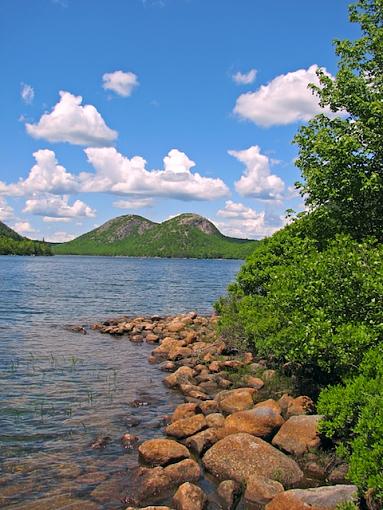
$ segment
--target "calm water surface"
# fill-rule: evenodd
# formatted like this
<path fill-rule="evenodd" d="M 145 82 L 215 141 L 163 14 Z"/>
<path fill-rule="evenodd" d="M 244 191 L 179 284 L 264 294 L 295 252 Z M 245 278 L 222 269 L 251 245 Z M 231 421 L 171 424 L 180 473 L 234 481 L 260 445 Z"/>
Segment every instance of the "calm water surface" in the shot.
<path fill-rule="evenodd" d="M 113 316 L 162 314 L 169 315 L 195 310 L 202 314 L 210 313 L 214 301 L 223 293 L 241 265 L 239 261 L 54 256 L 50 257 L 0 257 L 0 508 L 30 508 L 24 504 L 37 498 L 66 496 L 95 502 L 100 509 L 125 508 L 121 501 L 110 499 L 106 501 L 96 492 L 99 483 L 114 483 L 119 470 L 136 465 L 136 455 L 123 449 L 119 439 L 126 430 L 138 434 L 141 440 L 161 435 L 161 416 L 170 413 L 181 397 L 161 385 L 163 373 L 146 362 L 151 346 L 132 344 L 123 338 L 114 338 L 91 331 L 85 336 L 68 331 L 69 324 L 86 324 Z M 89 446 L 97 437 L 110 436 L 110 442 L 104 450 L 94 450 Z M 134 399 L 145 400 L 149 405 L 137 408 L 130 405 Z"/>

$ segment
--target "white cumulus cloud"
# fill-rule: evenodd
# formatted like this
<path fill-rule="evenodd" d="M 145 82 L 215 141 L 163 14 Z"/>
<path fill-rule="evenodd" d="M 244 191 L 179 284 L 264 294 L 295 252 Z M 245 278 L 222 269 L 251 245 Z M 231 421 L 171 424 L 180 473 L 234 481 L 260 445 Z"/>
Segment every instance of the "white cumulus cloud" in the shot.
<path fill-rule="evenodd" d="M 235 189 L 240 195 L 265 200 L 282 200 L 285 185 L 282 179 L 278 176 L 271 173 L 269 157 L 261 153 L 260 146 L 252 146 L 245 150 L 239 151 L 231 150 L 227 152 L 245 165 L 245 171 L 239 180 L 235 182 Z"/>
<path fill-rule="evenodd" d="M 53 218 L 57 220 L 62 220 L 68 218 L 91 217 L 95 217 L 95 210 L 94 210 L 86 204 L 80 200 L 76 200 L 73 204 L 69 204 L 69 196 L 65 195 L 63 197 L 51 195 L 49 196 L 27 199 L 23 212 L 41 216 L 45 216 L 44 221 L 51 221 L 47 218 Z"/>
<path fill-rule="evenodd" d="M 319 84 L 319 80 L 316 74 L 319 66 L 313 65 L 306 69 L 300 69 L 296 71 L 285 74 L 279 75 L 266 85 L 262 85 L 258 90 L 240 95 L 236 102 L 234 113 L 243 118 L 251 121 L 261 126 L 268 127 L 274 125 L 285 125 L 299 121 L 306 121 L 310 119 L 315 115 L 319 113 L 330 113 L 329 109 L 324 109 L 319 106 L 318 97 L 308 87 L 309 83 Z"/>
<path fill-rule="evenodd" d="M 222 179 L 204 177 L 190 169 L 195 166 L 194 161 L 190 160 L 186 154 L 176 149 L 172 149 L 164 159 L 164 170 L 146 170 L 146 160 L 139 156 L 135 156 L 130 159 L 122 155 L 113 148 L 87 148 L 85 151 L 89 161 L 95 169 L 95 174 L 85 173 L 80 174 L 81 185 L 83 191 L 96 191 L 109 192 L 122 195 L 130 195 L 137 199 L 140 194 L 146 197 L 165 197 L 183 200 L 211 200 L 228 195 L 229 191 Z"/>
<path fill-rule="evenodd" d="M 20 92 L 22 100 L 27 104 L 31 104 L 33 102 L 34 96 L 34 90 L 32 86 L 28 84 L 22 83 L 21 86 L 21 92 Z"/>
<path fill-rule="evenodd" d="M 238 72 L 233 75 L 232 76 L 233 81 L 239 85 L 247 85 L 252 83 L 255 81 L 257 72 L 256 69 L 251 69 L 246 73 L 242 73 L 238 71 Z"/>
<path fill-rule="evenodd" d="M 95 172 L 83 172 L 78 175 L 68 172 L 63 166 L 58 164 L 54 151 L 46 149 L 40 150 L 34 153 L 36 162 L 25 179 L 20 179 L 17 183 L 7 184 L 0 181 L 0 195 L 18 196 L 39 195 L 43 194 L 60 195 L 84 192 L 104 192 L 123 196 L 127 195 L 129 199 L 125 205 L 137 207 L 151 204 L 152 197 L 164 197 L 182 200 L 211 200 L 224 197 L 229 195 L 229 189 L 221 179 L 205 177 L 191 170 L 195 165 L 194 161 L 190 160 L 186 154 L 176 149 L 172 149 L 164 159 L 164 168 L 160 170 L 146 170 L 146 162 L 141 156 L 134 156 L 130 159 L 120 153 L 114 148 L 107 147 L 101 148 L 90 147 L 84 150 Z"/>
<path fill-rule="evenodd" d="M 0 221 L 8 220 L 9 219 L 13 218 L 14 214 L 13 208 L 6 202 L 5 198 L 0 196 Z"/>
<path fill-rule="evenodd" d="M 103 88 L 107 90 L 111 90 L 117 94 L 123 97 L 127 97 L 131 95 L 133 91 L 133 89 L 139 85 L 138 79 L 137 75 L 131 72 L 124 72 L 120 70 L 110 73 L 105 73 L 102 78 L 103 80 Z"/>
<path fill-rule="evenodd" d="M 225 202 L 225 207 L 217 212 L 218 221 L 213 221 L 223 234 L 233 237 L 259 239 L 271 235 L 283 225 L 282 220 L 280 223 L 271 225 L 267 220 L 265 211 L 258 212 L 252 208 L 248 207 L 241 203 L 237 203 L 230 200 Z"/>
<path fill-rule="evenodd" d="M 137 199 L 125 200 L 121 200 L 113 202 L 113 206 L 117 208 L 124 209 L 138 209 L 146 207 L 151 207 L 155 201 L 151 198 L 139 198 Z"/>
<path fill-rule="evenodd" d="M 22 235 L 34 233 L 39 232 L 27 221 L 20 221 L 15 223 L 12 227 L 16 232 Z"/>
<path fill-rule="evenodd" d="M 8 185 L 0 181 L 0 193 L 10 195 L 19 196 L 36 193 L 48 193 L 59 194 L 76 192 L 78 189 L 78 183 L 75 176 L 68 172 L 63 166 L 59 165 L 54 152 L 47 149 L 41 149 L 32 154 L 37 162 L 31 169 L 26 179 L 21 179 L 16 183 Z"/>
<path fill-rule="evenodd" d="M 66 142 L 77 145 L 100 146 L 109 146 L 115 141 L 118 135 L 117 132 L 109 128 L 96 108 L 92 105 L 86 105 L 82 106 L 82 96 L 75 96 L 68 92 L 60 91 L 60 101 L 55 105 L 50 113 L 43 114 L 38 123 L 34 124 L 26 123 L 26 131 L 34 138 L 47 140 L 50 142 Z"/>

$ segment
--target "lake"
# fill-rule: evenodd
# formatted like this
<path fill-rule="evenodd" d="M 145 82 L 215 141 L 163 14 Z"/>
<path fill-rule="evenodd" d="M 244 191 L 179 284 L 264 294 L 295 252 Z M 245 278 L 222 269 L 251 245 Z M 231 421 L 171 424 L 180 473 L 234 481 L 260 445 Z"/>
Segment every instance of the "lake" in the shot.
<path fill-rule="evenodd" d="M 132 344 L 121 337 L 115 338 L 91 330 L 86 336 L 70 331 L 69 326 L 75 324 L 88 325 L 93 322 L 121 315 L 172 315 L 193 310 L 201 314 L 212 313 L 212 303 L 223 293 L 242 263 L 236 260 L 202 260 L 58 256 L 52 257 L 3 257 L 0 262 L 0 508 L 40 510 L 44 505 L 33 506 L 33 499 L 48 497 L 56 500 L 47 499 L 47 508 L 59 507 L 60 498 L 68 495 L 89 502 L 99 483 L 106 483 L 115 472 L 137 464 L 136 456 L 122 450 L 119 439 L 124 432 L 136 430 L 142 440 L 160 435 L 161 417 L 171 413 L 177 403 L 182 401 L 178 394 L 165 388 L 161 381 L 164 375 L 156 366 L 148 364 L 147 358 L 152 348 L 146 344 Z M 102 451 L 89 448 L 95 438 L 111 437 L 110 445 Z M 96 509 L 124 508 L 120 501 L 97 501 Z M 135 399 L 145 400 L 149 405 L 136 408 L 131 405 Z"/>

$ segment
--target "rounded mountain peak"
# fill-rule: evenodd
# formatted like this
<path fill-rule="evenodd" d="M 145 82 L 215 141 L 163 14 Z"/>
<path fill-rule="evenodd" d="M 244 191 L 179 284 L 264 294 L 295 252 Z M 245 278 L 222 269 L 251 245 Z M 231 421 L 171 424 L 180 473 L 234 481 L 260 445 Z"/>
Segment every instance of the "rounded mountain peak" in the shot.
<path fill-rule="evenodd" d="M 204 233 L 210 235 L 219 233 L 219 231 L 211 221 L 204 217 L 200 215 L 192 213 L 184 213 L 173 218 L 169 221 L 179 224 L 179 225 L 195 227 Z"/>

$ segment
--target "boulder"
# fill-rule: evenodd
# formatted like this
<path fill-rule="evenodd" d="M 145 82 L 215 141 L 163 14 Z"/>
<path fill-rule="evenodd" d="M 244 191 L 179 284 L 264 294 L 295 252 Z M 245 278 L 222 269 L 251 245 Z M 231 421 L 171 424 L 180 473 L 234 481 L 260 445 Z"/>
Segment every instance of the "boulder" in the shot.
<path fill-rule="evenodd" d="M 275 448 L 265 441 L 246 433 L 239 433 L 230 435 L 220 440 L 207 451 L 203 458 L 203 463 L 206 469 L 212 474 L 218 478 L 223 479 L 232 479 L 242 483 L 246 481 L 251 475 L 260 475 L 280 482 L 285 486 L 292 486 L 300 482 L 303 478 L 303 474 L 298 465 L 295 461 Z"/>
<path fill-rule="evenodd" d="M 186 446 L 194 452 L 199 455 L 206 451 L 209 448 L 218 441 L 227 435 L 225 429 L 221 427 L 216 428 L 212 427 L 197 433 L 188 438 L 185 442 Z"/>
<path fill-rule="evenodd" d="M 353 485 L 336 485 L 306 489 L 293 489 L 279 494 L 266 506 L 266 510 L 335 510 L 341 503 L 353 502 L 357 502 L 357 487 Z"/>
<path fill-rule="evenodd" d="M 264 505 L 268 503 L 278 494 L 284 491 L 283 485 L 277 481 L 268 479 L 261 476 L 253 475 L 248 478 L 246 482 L 246 488 L 244 496 L 246 503 L 256 505 Z"/>
<path fill-rule="evenodd" d="M 261 379 L 257 377 L 253 376 L 248 376 L 246 377 L 245 377 L 244 381 L 247 386 L 250 387 L 257 389 L 257 390 L 261 389 L 264 385 L 264 381 Z"/>
<path fill-rule="evenodd" d="M 221 368 L 221 363 L 215 360 L 209 364 L 209 371 L 212 372 L 219 372 Z"/>
<path fill-rule="evenodd" d="M 148 333 L 145 339 L 147 343 L 155 343 L 159 341 L 159 336 L 157 335 L 152 333 Z"/>
<path fill-rule="evenodd" d="M 317 448 L 320 444 L 320 439 L 318 431 L 318 424 L 322 417 L 319 415 L 302 415 L 298 416 L 292 416 L 284 423 L 272 441 L 272 444 L 286 452 L 296 455 L 302 455 L 310 449 Z"/>
<path fill-rule="evenodd" d="M 184 329 L 185 328 L 185 324 L 182 322 L 177 320 L 173 320 L 167 327 L 167 330 L 172 333 L 177 333 Z"/>
<path fill-rule="evenodd" d="M 193 368 L 183 366 L 179 368 L 174 372 L 165 377 L 164 381 L 165 385 L 172 388 L 180 385 L 181 384 L 186 384 L 190 383 L 193 377 L 194 373 Z"/>
<path fill-rule="evenodd" d="M 218 403 L 214 400 L 208 400 L 210 401 L 205 401 L 198 404 L 198 406 L 201 411 L 204 415 L 207 415 L 218 412 Z"/>
<path fill-rule="evenodd" d="M 306 396 L 300 396 L 289 402 L 287 409 L 287 417 L 309 414 L 313 412 L 314 408 L 314 403 L 310 397 Z"/>
<path fill-rule="evenodd" d="M 189 482 L 186 482 L 179 487 L 173 498 L 173 502 L 175 506 L 176 510 L 203 510 L 204 507 L 207 501 L 206 495 L 201 488 Z"/>
<path fill-rule="evenodd" d="M 169 337 L 165 337 L 160 344 L 160 345 L 153 350 L 152 353 L 155 357 L 164 358 L 166 358 L 171 349 L 174 348 L 178 347 L 180 343 L 179 341 L 173 338 Z"/>
<path fill-rule="evenodd" d="M 328 477 L 328 481 L 331 483 L 336 484 L 341 484 L 345 483 L 349 468 L 348 464 L 343 463 L 337 466 L 333 469 Z"/>
<path fill-rule="evenodd" d="M 219 390 L 220 392 L 220 389 L 218 385 L 215 381 L 209 380 L 211 381 L 205 381 L 200 383 L 199 386 L 200 390 L 209 395 L 212 396 L 216 395 Z"/>
<path fill-rule="evenodd" d="M 173 440 L 161 438 L 159 439 L 153 439 L 146 441 L 139 446 L 138 449 L 140 460 L 152 466 L 162 466 L 182 460 L 190 457 L 190 453 L 186 447 Z"/>
<path fill-rule="evenodd" d="M 185 331 L 183 335 L 183 340 L 187 346 L 193 343 L 197 339 L 197 335 L 196 332 L 192 331 Z"/>
<path fill-rule="evenodd" d="M 213 414 L 209 414 L 206 418 L 206 420 L 208 427 L 223 427 L 225 424 L 225 417 L 220 413 L 211 413 Z"/>
<path fill-rule="evenodd" d="M 133 449 L 139 440 L 139 437 L 136 435 L 128 433 L 125 433 L 121 438 L 121 442 L 124 448 L 127 449 Z"/>
<path fill-rule="evenodd" d="M 224 510 L 232 510 L 235 508 L 237 499 L 238 499 L 241 493 L 241 488 L 239 483 L 233 480 L 225 480 L 220 483 L 217 489 L 217 492 L 222 504 Z"/>
<path fill-rule="evenodd" d="M 225 427 L 229 433 L 245 432 L 258 437 L 265 437 L 269 436 L 283 425 L 284 421 L 281 415 L 272 408 L 270 407 L 256 407 L 253 409 L 234 413 L 228 416 L 225 421 Z"/>
<path fill-rule="evenodd" d="M 165 467 L 159 467 L 149 468 L 141 467 L 137 468 L 128 481 L 127 488 L 128 495 L 126 501 L 130 504 L 136 504 L 150 500 L 157 500 L 169 495 L 170 491 L 176 487 L 186 482 L 197 482 L 201 475 L 201 471 L 199 466 L 194 460 L 186 459 L 175 464 L 171 464 Z"/>
<path fill-rule="evenodd" d="M 191 356 L 193 352 L 189 347 L 178 345 L 179 346 L 174 346 L 168 353 L 168 359 L 173 361 L 189 357 Z"/>
<path fill-rule="evenodd" d="M 276 401 L 272 399 L 267 399 L 269 400 L 262 401 L 256 404 L 255 407 L 256 408 L 268 408 L 273 410 L 274 412 L 279 413 L 281 412 L 281 409 L 279 405 Z"/>
<path fill-rule="evenodd" d="M 215 382 L 217 383 L 219 387 L 225 390 L 226 390 L 232 386 L 232 382 L 218 374 L 217 373 L 218 377 L 215 378 Z"/>
<path fill-rule="evenodd" d="M 181 404 L 176 408 L 171 417 L 171 422 L 173 422 L 177 421 L 181 419 L 188 418 L 197 414 L 197 404 L 193 403 L 184 403 L 186 404 Z"/>
<path fill-rule="evenodd" d="M 164 371 L 171 372 L 175 371 L 177 367 L 175 363 L 171 361 L 165 361 L 163 362 L 162 362 L 160 366 L 159 365 L 160 370 Z"/>
<path fill-rule="evenodd" d="M 256 390 L 253 388 L 237 388 L 239 389 L 227 390 L 222 391 L 216 395 L 215 400 L 217 401 L 219 409 L 224 412 L 228 414 L 253 408 L 254 407 L 253 396 Z"/>
<path fill-rule="evenodd" d="M 200 386 L 198 386 L 191 384 L 180 384 L 179 387 L 180 391 L 186 396 L 201 400 L 206 400 L 210 399 L 209 395 L 207 395 L 203 390 L 202 392 Z"/>
<path fill-rule="evenodd" d="M 187 418 L 181 419 L 174 422 L 167 426 L 165 430 L 167 434 L 179 438 L 183 438 L 188 437 L 194 434 L 207 427 L 206 419 L 202 414 L 198 414 Z"/>
<path fill-rule="evenodd" d="M 278 401 L 278 405 L 279 405 L 283 413 L 287 413 L 287 409 L 290 403 L 294 401 L 294 399 L 293 397 L 286 393 L 282 395 L 282 396 Z"/>

